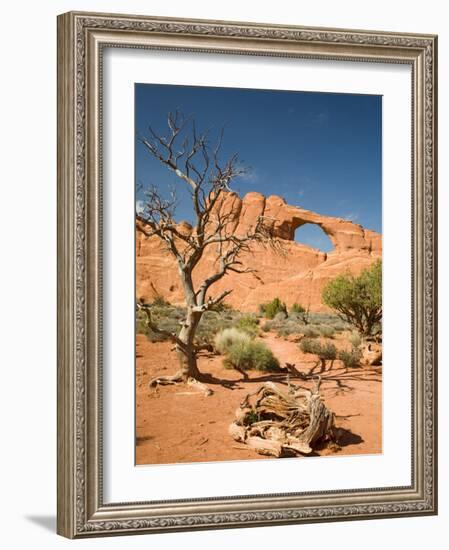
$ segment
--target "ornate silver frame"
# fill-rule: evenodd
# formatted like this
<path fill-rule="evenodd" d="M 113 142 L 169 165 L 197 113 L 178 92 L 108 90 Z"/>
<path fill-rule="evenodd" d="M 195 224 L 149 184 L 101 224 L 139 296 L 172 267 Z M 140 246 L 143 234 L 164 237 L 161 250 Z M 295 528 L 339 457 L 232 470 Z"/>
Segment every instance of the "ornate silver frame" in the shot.
<path fill-rule="evenodd" d="M 428 515 L 437 513 L 436 358 L 437 335 L 436 264 L 436 147 L 437 37 L 428 35 L 281 26 L 259 24 L 71 12 L 58 17 L 58 522 L 58 533 L 71 538 L 107 535 L 255 526 L 324 521 Z M 412 445 L 411 456 L 413 477 L 411 486 L 312 493 L 209 498 L 200 500 L 104 504 L 102 495 L 101 326 L 101 88 L 101 57 L 104 46 L 283 56 L 409 64 L 412 69 L 413 178 L 412 229 L 413 326 Z"/>

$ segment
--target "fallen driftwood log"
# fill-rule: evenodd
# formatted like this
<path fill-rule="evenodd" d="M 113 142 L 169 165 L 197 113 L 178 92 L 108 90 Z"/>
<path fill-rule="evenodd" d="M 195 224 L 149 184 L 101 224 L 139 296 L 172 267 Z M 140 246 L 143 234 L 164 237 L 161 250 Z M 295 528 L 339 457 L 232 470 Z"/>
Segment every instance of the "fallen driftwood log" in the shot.
<path fill-rule="evenodd" d="M 236 418 L 229 428 L 229 432 L 234 440 L 245 444 L 261 454 L 279 457 L 311 454 L 316 443 L 324 441 L 334 441 L 334 415 L 322 402 L 319 390 L 320 382 L 318 378 L 314 389 L 310 391 L 289 385 L 288 390 L 281 389 L 272 382 L 267 382 L 260 386 L 256 392 L 248 394 L 242 402 L 236 412 Z"/>

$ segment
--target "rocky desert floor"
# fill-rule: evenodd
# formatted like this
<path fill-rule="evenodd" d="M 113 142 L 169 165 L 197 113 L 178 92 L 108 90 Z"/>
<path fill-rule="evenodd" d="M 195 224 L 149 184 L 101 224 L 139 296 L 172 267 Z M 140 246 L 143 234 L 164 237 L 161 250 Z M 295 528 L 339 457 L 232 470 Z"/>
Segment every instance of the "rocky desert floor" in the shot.
<path fill-rule="evenodd" d="M 232 439 L 227 431 L 238 406 L 247 393 L 253 392 L 265 381 L 270 380 L 278 384 L 287 385 L 287 374 L 267 374 L 249 370 L 249 379 L 243 382 L 241 373 L 223 367 L 223 357 L 218 355 L 202 355 L 199 360 L 199 368 L 210 380 L 208 384 L 214 393 L 209 397 L 188 386 L 181 385 L 165 386 L 155 390 L 148 388 L 148 382 L 155 376 L 174 373 L 177 367 L 176 355 L 170 342 L 150 342 L 144 335 L 138 334 L 136 346 L 136 461 L 137 465 L 257 459 L 274 459 L 259 454 Z M 339 449 L 325 447 L 316 451 L 315 455 L 343 455 L 374 454 L 382 452 L 382 367 L 365 367 L 346 370 L 337 359 L 331 368 L 328 364 L 322 376 L 321 394 L 327 407 L 335 413 L 337 426 L 339 430 Z M 308 375 L 316 364 L 314 357 L 301 352 L 297 343 L 280 337 L 271 332 L 263 335 L 263 340 L 271 349 L 282 365 L 292 362 L 300 373 Z M 291 383 L 310 389 L 314 382 L 290 376 Z"/>

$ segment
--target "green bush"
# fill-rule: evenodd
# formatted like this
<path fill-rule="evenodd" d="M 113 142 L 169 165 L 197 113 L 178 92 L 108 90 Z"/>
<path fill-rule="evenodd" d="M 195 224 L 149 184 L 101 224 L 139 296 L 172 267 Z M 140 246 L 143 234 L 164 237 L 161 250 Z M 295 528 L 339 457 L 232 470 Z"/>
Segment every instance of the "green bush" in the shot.
<path fill-rule="evenodd" d="M 343 363 L 346 368 L 355 368 L 360 366 L 361 354 L 362 356 L 360 349 L 354 348 L 350 351 L 341 351 L 338 353 L 338 357 Z"/>
<path fill-rule="evenodd" d="M 259 307 L 260 311 L 266 318 L 271 319 L 275 317 L 277 313 L 282 312 L 287 313 L 287 308 L 285 304 L 280 299 L 276 297 L 270 302 L 265 304 L 261 304 Z"/>
<path fill-rule="evenodd" d="M 146 322 L 146 315 L 138 309 L 136 316 L 136 333 L 138 334 L 142 334 L 147 335 L 148 331 L 148 328 Z"/>
<path fill-rule="evenodd" d="M 300 348 L 303 352 L 308 353 L 315 354 L 319 359 L 321 363 L 321 372 L 325 372 L 326 361 L 334 361 L 337 357 L 337 350 L 334 344 L 329 342 L 322 344 L 316 340 L 311 340 L 306 338 L 301 341 Z"/>
<path fill-rule="evenodd" d="M 361 345 L 362 341 L 362 339 L 360 335 L 357 331 L 353 331 L 349 336 L 348 339 L 350 343 L 351 343 L 353 348 L 357 348 Z"/>
<path fill-rule="evenodd" d="M 295 302 L 291 307 L 289 313 L 294 313 L 299 314 L 306 313 L 306 309 L 301 305 Z"/>
<path fill-rule="evenodd" d="M 321 360 L 326 361 L 324 360 L 329 360 L 331 361 L 336 359 L 337 357 L 337 350 L 334 344 L 329 342 L 324 343 L 326 344 L 321 345 L 318 353 L 317 354 Z"/>
<path fill-rule="evenodd" d="M 234 327 L 225 329 L 216 334 L 214 340 L 214 344 L 216 351 L 223 355 L 229 352 L 232 347 L 238 344 L 241 345 L 245 345 L 250 343 L 252 339 L 247 333 L 241 331 Z"/>
<path fill-rule="evenodd" d="M 335 360 L 337 357 L 337 349 L 333 343 L 329 342 L 322 344 L 316 340 L 312 340 L 308 338 L 304 338 L 300 344 L 300 349 L 305 353 L 309 353 L 317 355 L 322 361 L 331 360 Z"/>
<path fill-rule="evenodd" d="M 255 317 L 251 315 L 247 315 L 242 317 L 236 322 L 234 326 L 239 330 L 244 332 L 254 338 L 260 333 L 259 320 Z"/>
<path fill-rule="evenodd" d="M 308 338 L 303 338 L 299 346 L 301 350 L 305 353 L 317 354 L 318 355 L 319 350 L 320 352 L 321 347 L 320 343 L 316 340 L 315 340 Z"/>
<path fill-rule="evenodd" d="M 358 277 L 348 273 L 340 275 L 328 283 L 323 290 L 322 297 L 324 303 L 339 313 L 341 318 L 356 328 L 362 336 L 367 336 L 373 334 L 375 330 L 379 330 L 382 317 L 382 264 L 380 259 L 368 269 L 363 270 Z"/>
<path fill-rule="evenodd" d="M 268 372 L 275 372 L 280 370 L 280 366 L 279 362 L 268 347 L 262 342 L 251 340 L 247 342 L 236 342 L 229 347 L 224 363 L 225 368 L 235 368 L 239 370 L 248 370 L 253 369 Z"/>

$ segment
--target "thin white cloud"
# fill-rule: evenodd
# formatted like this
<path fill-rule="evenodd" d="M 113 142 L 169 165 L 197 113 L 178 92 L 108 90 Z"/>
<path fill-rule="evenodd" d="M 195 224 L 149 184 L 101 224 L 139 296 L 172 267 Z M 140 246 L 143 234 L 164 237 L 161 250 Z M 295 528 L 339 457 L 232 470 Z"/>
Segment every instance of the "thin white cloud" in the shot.
<path fill-rule="evenodd" d="M 343 216 L 346 219 L 353 221 L 355 221 L 359 219 L 359 215 L 358 214 L 354 212 L 351 212 Z"/>
<path fill-rule="evenodd" d="M 258 174 L 254 171 L 248 171 L 248 172 L 241 174 L 238 178 L 242 181 L 250 183 L 254 183 L 258 181 L 259 179 Z"/>

